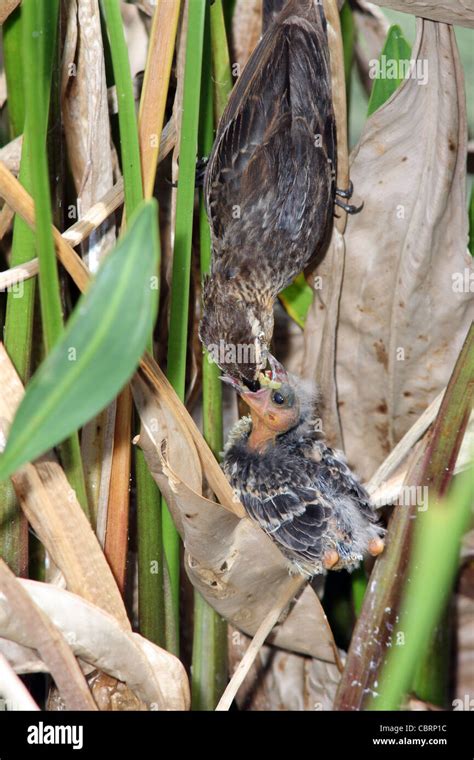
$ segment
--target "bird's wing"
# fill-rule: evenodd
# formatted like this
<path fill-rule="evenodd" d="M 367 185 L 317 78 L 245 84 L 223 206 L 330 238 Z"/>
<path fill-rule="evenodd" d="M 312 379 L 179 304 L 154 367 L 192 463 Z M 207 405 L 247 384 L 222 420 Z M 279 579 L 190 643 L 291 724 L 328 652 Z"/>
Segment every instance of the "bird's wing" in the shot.
<path fill-rule="evenodd" d="M 343 503 L 348 499 L 357 505 L 359 512 L 371 522 L 378 522 L 378 516 L 367 492 L 356 476 L 348 466 L 342 452 L 333 450 L 320 442 L 315 444 L 313 452 L 318 463 L 318 479 L 322 487 L 327 489 L 333 503 L 339 502 Z"/>
<path fill-rule="evenodd" d="M 257 496 L 248 489 L 244 489 L 240 494 L 242 502 L 248 513 L 261 527 L 268 534 L 290 554 L 294 552 L 309 559 L 319 559 L 322 553 L 322 540 L 326 532 L 331 513 L 331 506 L 319 491 L 315 488 L 303 477 L 301 484 L 293 483 L 281 484 L 273 490 L 269 490 L 265 498 Z"/>
<path fill-rule="evenodd" d="M 220 123 L 206 173 L 206 203 L 213 236 L 218 239 L 235 217 L 236 206 L 265 203 L 265 188 L 270 188 L 277 197 L 282 199 L 281 225 L 295 218 L 295 207 L 298 215 L 303 215 L 305 204 L 316 202 L 309 189 L 309 166 L 312 177 L 320 171 L 328 171 L 328 165 L 335 166 L 335 131 L 331 95 L 329 61 L 326 36 L 322 18 L 310 3 L 302 15 L 303 4 L 290 2 L 278 22 L 271 26 L 250 58 L 234 88 Z M 319 135 L 323 145 L 316 150 L 314 142 Z M 282 160 L 287 163 L 286 170 L 281 164 Z M 275 185 L 282 185 L 275 194 Z"/>

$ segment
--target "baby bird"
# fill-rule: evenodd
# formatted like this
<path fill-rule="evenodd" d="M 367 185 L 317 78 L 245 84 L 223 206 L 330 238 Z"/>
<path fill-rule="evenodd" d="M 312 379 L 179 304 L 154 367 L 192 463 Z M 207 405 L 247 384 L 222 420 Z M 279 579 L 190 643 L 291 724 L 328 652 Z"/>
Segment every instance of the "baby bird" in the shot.
<path fill-rule="evenodd" d="M 231 378 L 223 378 L 238 391 L 250 408 L 251 416 L 241 419 L 232 429 L 224 451 L 223 470 L 250 517 L 265 531 L 289 560 L 291 572 L 299 572 L 309 577 L 331 570 L 355 569 L 367 553 L 377 557 L 384 549 L 382 537 L 385 531 L 377 522 L 377 514 L 366 491 L 347 465 L 341 452 L 329 449 L 317 431 L 313 417 L 313 398 L 301 384 L 289 377 L 281 365 L 270 356 L 273 376 L 260 379 L 261 389 L 254 393 Z"/>
<path fill-rule="evenodd" d="M 330 230 L 335 201 L 336 137 L 332 100 L 329 55 L 323 6 L 311 0 L 289 0 L 261 39 L 236 83 L 219 126 L 205 175 L 205 194 L 213 247 L 211 271 L 203 287 L 203 313 L 200 329 L 201 340 L 210 351 L 221 345 L 233 359 L 219 362 L 222 369 L 234 377 L 253 382 L 265 365 L 273 330 L 273 305 L 278 294 L 307 266 L 314 255 L 321 250 Z M 244 355 L 245 346 L 252 350 Z"/>

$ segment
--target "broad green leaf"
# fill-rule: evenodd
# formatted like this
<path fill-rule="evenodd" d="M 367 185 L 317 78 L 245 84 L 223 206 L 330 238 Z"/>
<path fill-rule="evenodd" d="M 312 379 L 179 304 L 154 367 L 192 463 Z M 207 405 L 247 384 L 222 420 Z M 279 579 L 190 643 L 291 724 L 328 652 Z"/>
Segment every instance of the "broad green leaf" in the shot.
<path fill-rule="evenodd" d="M 379 59 L 375 78 L 368 105 L 368 116 L 372 115 L 380 106 L 384 104 L 400 85 L 404 78 L 402 71 L 400 71 L 399 62 L 409 62 L 411 55 L 411 46 L 403 35 L 401 28 L 397 25 L 393 25 L 389 29 L 383 50 Z"/>
<path fill-rule="evenodd" d="M 86 294 L 81 297 L 66 327 L 63 335 L 31 380 L 12 424 L 6 448 L 0 459 L 0 480 L 6 478 L 26 462 L 33 460 L 59 443 L 93 417 L 113 399 L 132 375 L 146 346 L 156 314 L 157 304 L 156 291 L 153 287 L 157 264 L 158 239 L 156 201 L 142 203 L 132 218 L 127 232 L 104 262 Z"/>
<path fill-rule="evenodd" d="M 313 298 L 313 293 L 310 286 L 307 283 L 302 273 L 295 278 L 294 282 L 281 292 L 279 298 L 285 309 L 291 318 L 302 328 L 304 328 L 307 314 Z"/>

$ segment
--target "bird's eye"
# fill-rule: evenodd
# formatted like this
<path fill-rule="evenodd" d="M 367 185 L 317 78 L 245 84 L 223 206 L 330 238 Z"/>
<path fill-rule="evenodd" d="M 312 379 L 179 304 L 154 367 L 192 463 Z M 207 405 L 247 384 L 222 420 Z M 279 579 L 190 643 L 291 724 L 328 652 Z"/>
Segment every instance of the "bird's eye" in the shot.
<path fill-rule="evenodd" d="M 283 405 L 284 404 L 286 400 L 282 393 L 278 392 L 280 391 L 275 391 L 272 395 L 272 400 L 275 404 L 279 405 Z"/>

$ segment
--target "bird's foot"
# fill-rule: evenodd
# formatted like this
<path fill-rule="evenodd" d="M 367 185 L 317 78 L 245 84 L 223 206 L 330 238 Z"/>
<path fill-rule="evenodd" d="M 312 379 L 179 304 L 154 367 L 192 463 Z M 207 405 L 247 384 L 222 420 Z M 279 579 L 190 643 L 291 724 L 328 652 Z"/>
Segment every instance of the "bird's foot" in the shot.
<path fill-rule="evenodd" d="M 379 537 L 375 537 L 370 540 L 368 546 L 368 551 L 371 556 L 376 557 L 380 555 L 384 551 L 385 545 L 384 541 Z"/>
<path fill-rule="evenodd" d="M 336 565 L 337 565 L 340 560 L 339 554 L 336 550 L 332 549 L 325 552 L 323 556 L 323 565 L 326 570 L 330 570 Z"/>
<path fill-rule="evenodd" d="M 200 158 L 196 161 L 195 186 L 197 188 L 203 187 L 204 183 L 205 172 L 208 164 L 209 158 L 208 156 Z"/>
<path fill-rule="evenodd" d="M 353 185 L 351 181 L 349 181 L 349 187 L 345 189 L 336 188 L 335 192 L 336 196 L 340 196 L 340 198 L 335 198 L 335 204 L 342 208 L 349 214 L 354 214 L 358 213 L 363 209 L 364 203 L 359 206 L 351 205 L 339 199 L 341 198 L 350 199 L 353 193 Z"/>

